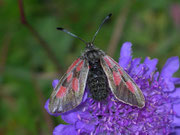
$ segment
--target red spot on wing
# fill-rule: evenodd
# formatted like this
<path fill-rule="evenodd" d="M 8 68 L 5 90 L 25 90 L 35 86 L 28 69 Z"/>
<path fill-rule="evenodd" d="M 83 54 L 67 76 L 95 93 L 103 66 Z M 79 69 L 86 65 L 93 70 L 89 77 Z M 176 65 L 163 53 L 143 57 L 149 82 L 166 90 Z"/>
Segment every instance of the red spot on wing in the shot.
<path fill-rule="evenodd" d="M 114 81 L 116 86 L 120 84 L 121 80 L 121 77 L 118 73 L 118 72 L 113 71 L 113 75 Z"/>
<path fill-rule="evenodd" d="M 121 71 L 120 66 L 119 64 L 110 57 L 108 56 L 109 59 L 118 67 L 118 71 L 119 71 L 121 75 L 123 75 L 123 71 Z"/>
<path fill-rule="evenodd" d="M 76 68 L 76 71 L 80 71 L 83 65 L 83 61 L 81 61 Z"/>
<path fill-rule="evenodd" d="M 72 88 L 74 91 L 78 91 L 79 89 L 79 82 L 78 78 L 73 78 L 72 84 Z"/>
<path fill-rule="evenodd" d="M 108 57 L 104 57 L 104 59 L 110 68 L 112 68 L 113 67 Z"/>
<path fill-rule="evenodd" d="M 126 83 L 127 86 L 129 90 L 133 93 L 135 92 L 134 87 L 131 81 L 129 79 Z"/>
<path fill-rule="evenodd" d="M 112 66 L 111 62 L 112 63 L 114 63 L 118 68 L 118 72 L 119 70 L 120 75 L 118 73 L 114 71 L 113 72 L 113 77 L 116 85 L 118 85 L 119 84 L 121 80 L 121 76 L 119 76 L 122 75 L 123 77 L 124 74 L 122 70 L 121 69 L 120 65 L 111 58 L 112 57 L 106 56 L 110 59 L 107 59 Z M 135 92 L 134 86 L 130 80 L 126 82 L 126 84 L 129 90 L 133 93 Z"/>
<path fill-rule="evenodd" d="M 72 65 L 68 68 L 67 73 L 69 73 L 80 60 L 80 58 L 79 58 L 75 61 L 74 61 Z"/>
<path fill-rule="evenodd" d="M 118 66 L 118 70 L 121 75 L 123 75 L 123 73 L 119 67 Z"/>
<path fill-rule="evenodd" d="M 69 82 L 70 81 L 72 77 L 72 73 L 70 73 L 67 78 L 67 82 Z"/>
<path fill-rule="evenodd" d="M 66 87 L 61 86 L 59 89 L 59 90 L 56 95 L 57 98 L 59 98 L 63 97 L 66 92 Z"/>
<path fill-rule="evenodd" d="M 115 61 L 115 60 L 108 56 L 108 57 L 112 62 L 118 66 L 120 65 Z"/>

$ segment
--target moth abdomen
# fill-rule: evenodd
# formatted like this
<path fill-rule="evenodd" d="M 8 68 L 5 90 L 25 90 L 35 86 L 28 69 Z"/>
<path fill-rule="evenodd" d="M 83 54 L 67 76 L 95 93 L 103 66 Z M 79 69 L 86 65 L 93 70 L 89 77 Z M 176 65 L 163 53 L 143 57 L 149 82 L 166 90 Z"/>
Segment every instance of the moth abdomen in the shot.
<path fill-rule="evenodd" d="M 88 76 L 87 80 L 87 84 L 90 90 L 90 92 L 92 96 L 93 99 L 99 101 L 106 99 L 109 93 L 109 89 L 108 82 L 107 78 L 100 64 L 100 62 L 101 61 L 97 60 L 99 62 L 93 63 L 89 62 L 90 67 Z"/>

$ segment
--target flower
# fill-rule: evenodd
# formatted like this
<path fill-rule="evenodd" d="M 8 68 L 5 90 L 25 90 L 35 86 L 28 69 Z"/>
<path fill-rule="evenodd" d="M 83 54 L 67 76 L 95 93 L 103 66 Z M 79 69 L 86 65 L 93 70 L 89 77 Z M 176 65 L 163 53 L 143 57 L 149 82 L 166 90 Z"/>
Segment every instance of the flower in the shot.
<path fill-rule="evenodd" d="M 155 59 L 145 58 L 144 62 L 140 64 L 141 58 L 132 59 L 132 52 L 131 48 L 132 44 L 129 42 L 125 42 L 121 49 L 121 53 L 119 61 L 120 66 L 124 68 L 127 72 L 134 80 L 143 92 L 145 99 L 145 107 L 141 109 L 127 105 L 121 102 L 116 100 L 114 96 L 110 93 L 106 100 L 101 102 L 94 101 L 91 97 L 87 96 L 89 90 L 85 90 L 85 95 L 81 104 L 76 108 L 68 112 L 61 114 L 54 114 L 57 115 L 61 115 L 61 117 L 68 125 L 61 124 L 56 127 L 53 132 L 54 135 L 69 135 L 73 134 L 92 135 L 120 135 L 124 134 L 133 135 L 151 135 L 168 134 L 178 132 L 177 130 L 180 123 L 180 109 L 180 97 L 177 95 L 180 95 L 180 88 L 176 88 L 175 85 L 180 83 L 180 78 L 174 78 L 173 75 L 179 68 L 179 57 L 172 57 L 168 59 L 161 72 L 158 72 L 156 66 L 159 60 Z M 48 102 L 47 100 L 45 107 L 48 112 Z M 53 85 L 57 84 L 57 80 L 53 81 Z"/>

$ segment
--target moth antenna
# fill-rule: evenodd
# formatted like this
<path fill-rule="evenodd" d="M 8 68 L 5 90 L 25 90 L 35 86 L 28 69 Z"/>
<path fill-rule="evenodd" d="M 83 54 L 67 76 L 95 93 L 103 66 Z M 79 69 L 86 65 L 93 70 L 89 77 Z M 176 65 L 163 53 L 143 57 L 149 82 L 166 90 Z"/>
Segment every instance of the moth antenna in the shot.
<path fill-rule="evenodd" d="M 73 37 L 74 37 L 80 40 L 86 44 L 88 43 L 76 35 L 63 28 L 59 27 L 57 27 L 57 30 L 60 30 L 68 34 Z"/>
<path fill-rule="evenodd" d="M 96 37 L 96 36 L 104 23 L 108 20 L 109 20 L 112 15 L 112 13 L 111 13 L 107 16 L 105 16 L 107 17 L 103 20 L 98 29 L 94 35 L 93 40 L 92 38 L 92 43 L 93 43 Z"/>

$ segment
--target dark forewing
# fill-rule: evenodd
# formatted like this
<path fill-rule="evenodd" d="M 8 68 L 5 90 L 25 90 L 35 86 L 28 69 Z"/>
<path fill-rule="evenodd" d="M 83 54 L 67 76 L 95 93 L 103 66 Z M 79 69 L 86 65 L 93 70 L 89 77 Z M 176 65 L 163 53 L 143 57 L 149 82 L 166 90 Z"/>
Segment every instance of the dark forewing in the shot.
<path fill-rule="evenodd" d="M 87 61 L 83 59 L 79 58 L 69 67 L 69 68 L 62 78 L 60 80 L 58 84 L 52 93 L 50 99 L 49 105 L 49 109 L 51 113 L 62 113 L 71 110 L 80 104 L 82 100 L 84 93 L 87 77 L 89 69 L 88 68 L 89 65 Z"/>
<path fill-rule="evenodd" d="M 145 100 L 143 95 L 140 89 L 130 76 L 124 71 L 122 67 L 119 66 L 117 62 L 116 62 L 110 57 L 106 55 L 104 56 L 102 56 L 100 60 L 101 62 L 102 67 L 106 74 L 108 79 L 109 86 L 112 92 L 116 98 L 124 103 L 134 106 L 136 106 L 140 108 L 144 107 L 145 103 Z"/>

